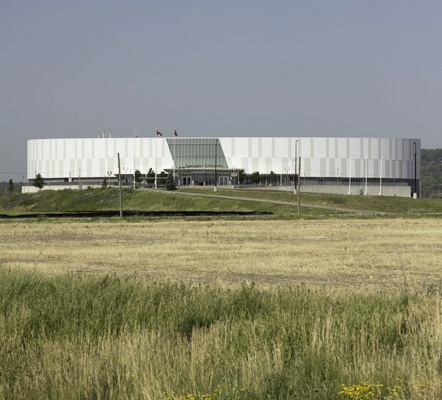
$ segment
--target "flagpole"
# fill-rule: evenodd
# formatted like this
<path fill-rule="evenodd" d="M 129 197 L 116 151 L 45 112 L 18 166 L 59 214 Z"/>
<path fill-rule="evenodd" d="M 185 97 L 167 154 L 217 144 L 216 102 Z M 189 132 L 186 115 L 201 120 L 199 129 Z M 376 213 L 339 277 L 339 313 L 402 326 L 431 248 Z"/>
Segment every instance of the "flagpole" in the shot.
<path fill-rule="evenodd" d="M 158 131 L 156 128 L 156 132 L 155 149 L 155 173 L 154 184 L 154 188 L 157 189 L 157 143 L 158 135 Z"/>
<path fill-rule="evenodd" d="M 134 176 L 133 181 L 134 179 L 133 185 L 133 189 L 136 189 L 136 184 L 135 165 L 135 145 L 136 131 L 134 127 L 134 132 L 133 149 L 133 167 L 134 171 L 133 172 Z"/>

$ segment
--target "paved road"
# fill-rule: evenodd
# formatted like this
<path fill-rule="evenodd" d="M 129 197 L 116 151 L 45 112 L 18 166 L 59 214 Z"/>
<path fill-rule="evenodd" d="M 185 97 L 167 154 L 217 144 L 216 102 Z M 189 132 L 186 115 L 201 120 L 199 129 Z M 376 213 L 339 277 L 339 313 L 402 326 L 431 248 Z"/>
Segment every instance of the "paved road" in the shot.
<path fill-rule="evenodd" d="M 190 196 L 207 197 L 219 198 L 226 199 L 248 201 L 286 205 L 291 205 L 296 206 L 299 204 L 296 202 L 292 202 L 273 200 L 242 197 L 230 196 L 215 194 L 192 193 L 188 192 L 166 191 L 162 191 L 162 193 L 166 193 L 184 195 Z M 385 212 L 381 212 L 340 208 L 324 206 L 301 203 L 301 207 L 313 208 L 330 210 L 362 215 L 385 215 Z M 154 192 L 158 190 L 152 189 L 145 189 L 145 190 Z"/>

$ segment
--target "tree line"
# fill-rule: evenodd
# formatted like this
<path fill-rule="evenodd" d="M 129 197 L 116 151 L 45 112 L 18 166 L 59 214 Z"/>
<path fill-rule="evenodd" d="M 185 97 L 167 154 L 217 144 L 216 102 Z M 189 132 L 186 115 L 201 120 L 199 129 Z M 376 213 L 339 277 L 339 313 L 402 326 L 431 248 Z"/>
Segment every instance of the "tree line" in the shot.
<path fill-rule="evenodd" d="M 436 149 L 421 149 L 421 179 L 422 197 L 431 197 L 442 198 L 442 148 L 438 148 Z"/>

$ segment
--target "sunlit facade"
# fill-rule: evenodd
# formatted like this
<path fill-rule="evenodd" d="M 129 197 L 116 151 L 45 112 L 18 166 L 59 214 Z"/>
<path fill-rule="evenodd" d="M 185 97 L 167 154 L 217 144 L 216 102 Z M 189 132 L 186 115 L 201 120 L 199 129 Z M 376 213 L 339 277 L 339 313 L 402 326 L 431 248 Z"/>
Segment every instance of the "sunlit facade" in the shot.
<path fill-rule="evenodd" d="M 143 178 L 151 168 L 156 173 L 173 171 L 177 185 L 234 185 L 251 183 L 250 175 L 257 171 L 261 177 L 260 186 L 294 186 L 300 176 L 303 184 L 313 186 L 341 187 L 340 193 L 347 184 L 351 193 L 354 186 L 371 187 L 373 191 L 382 191 L 382 187 L 401 186 L 410 188 L 410 193 L 418 192 L 418 183 L 420 179 L 420 139 L 364 138 L 290 137 L 230 137 L 208 138 L 163 137 L 145 138 L 98 138 L 40 139 L 28 141 L 27 179 L 33 179 L 38 172 L 52 185 L 80 182 L 89 185 L 99 184 L 105 176 L 112 184 L 118 175 L 117 156 L 119 152 L 121 163 L 121 174 L 126 185 L 132 183 L 134 171 L 139 170 Z M 244 172 L 244 180 L 239 183 L 239 178 Z M 273 171 L 273 179 L 269 176 Z"/>

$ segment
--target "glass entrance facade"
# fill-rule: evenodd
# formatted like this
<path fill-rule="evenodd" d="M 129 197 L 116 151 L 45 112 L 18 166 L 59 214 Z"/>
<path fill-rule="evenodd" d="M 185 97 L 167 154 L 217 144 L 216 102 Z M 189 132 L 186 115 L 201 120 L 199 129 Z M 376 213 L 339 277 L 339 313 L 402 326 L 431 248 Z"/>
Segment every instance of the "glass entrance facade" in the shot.
<path fill-rule="evenodd" d="M 175 169 L 206 169 L 208 168 L 213 169 L 217 168 L 224 169 L 228 168 L 224 153 L 218 139 L 206 138 L 168 138 L 167 143 L 173 159 Z"/>
<path fill-rule="evenodd" d="M 178 185 L 189 186 L 187 185 L 202 186 L 225 185 L 232 184 L 231 172 L 228 167 L 224 152 L 219 142 L 219 139 L 213 138 L 168 138 L 167 143 L 172 157 L 175 170 L 175 175 Z"/>

